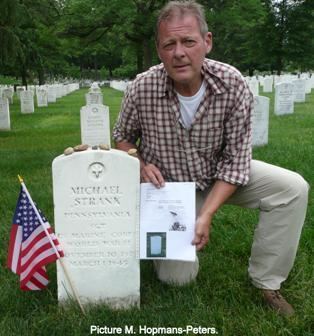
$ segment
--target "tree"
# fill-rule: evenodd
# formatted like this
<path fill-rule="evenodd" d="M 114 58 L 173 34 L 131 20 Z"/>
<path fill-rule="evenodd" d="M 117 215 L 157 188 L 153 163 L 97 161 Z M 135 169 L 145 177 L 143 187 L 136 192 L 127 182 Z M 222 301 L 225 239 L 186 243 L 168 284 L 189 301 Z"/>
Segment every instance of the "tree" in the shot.
<path fill-rule="evenodd" d="M 2 0 L 0 3 L 0 14 L 1 12 L 0 21 L 0 43 L 1 47 L 0 50 L 0 63 L 2 66 L 10 61 L 14 60 L 18 53 L 20 46 L 19 39 L 16 33 L 16 29 L 15 29 L 17 22 L 17 12 L 18 4 L 17 0 Z"/>
<path fill-rule="evenodd" d="M 254 69 L 259 68 L 261 59 L 256 39 L 256 32 L 263 23 L 266 13 L 261 1 L 255 0 L 231 0 L 227 1 L 202 1 L 206 11 L 207 21 L 209 25 L 209 29 L 213 34 L 213 49 L 209 57 L 234 65 L 243 71 L 249 70 L 252 75 Z"/>

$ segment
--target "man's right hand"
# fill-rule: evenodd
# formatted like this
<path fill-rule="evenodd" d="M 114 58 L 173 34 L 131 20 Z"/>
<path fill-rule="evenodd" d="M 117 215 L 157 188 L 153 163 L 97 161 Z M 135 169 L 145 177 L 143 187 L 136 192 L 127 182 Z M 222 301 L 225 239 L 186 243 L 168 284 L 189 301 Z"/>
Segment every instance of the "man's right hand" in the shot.
<path fill-rule="evenodd" d="M 164 187 L 165 183 L 164 179 L 160 171 L 156 166 L 152 164 L 148 164 L 146 165 L 142 164 L 141 167 L 141 181 L 144 182 L 151 182 L 157 188 L 159 188 Z"/>

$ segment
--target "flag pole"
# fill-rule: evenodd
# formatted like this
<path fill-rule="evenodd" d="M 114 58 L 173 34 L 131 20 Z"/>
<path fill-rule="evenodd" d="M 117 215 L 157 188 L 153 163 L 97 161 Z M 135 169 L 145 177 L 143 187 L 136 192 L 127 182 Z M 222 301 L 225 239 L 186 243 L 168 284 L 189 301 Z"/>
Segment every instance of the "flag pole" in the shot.
<path fill-rule="evenodd" d="M 24 192 L 25 192 L 39 220 L 52 247 L 53 248 L 56 255 L 70 286 L 75 297 L 78 303 L 83 314 L 86 315 L 85 311 L 83 307 L 79 298 L 79 296 L 75 287 L 70 277 L 66 267 L 50 235 L 46 227 L 45 226 L 41 216 L 30 195 L 27 189 L 23 179 L 19 174 L 18 176 L 19 182 L 20 182 Z"/>

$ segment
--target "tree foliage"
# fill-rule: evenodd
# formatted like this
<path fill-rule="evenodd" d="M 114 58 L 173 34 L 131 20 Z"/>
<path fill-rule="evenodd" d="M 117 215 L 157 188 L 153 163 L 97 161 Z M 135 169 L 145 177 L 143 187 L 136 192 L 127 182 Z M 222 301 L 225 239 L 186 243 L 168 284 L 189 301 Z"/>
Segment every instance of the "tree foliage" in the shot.
<path fill-rule="evenodd" d="M 24 83 L 30 81 L 45 82 L 45 77 L 53 78 L 57 76 L 88 77 L 100 80 L 103 73 L 108 76 L 132 77 L 158 62 L 154 42 L 155 21 L 159 10 L 167 0 L 113 0 L 109 1 L 89 0 L 1 0 L 0 5 L 0 73 L 21 77 Z M 198 0 L 205 8 L 208 24 L 214 38 L 214 45 L 210 57 L 233 65 L 251 74 L 257 71 L 309 70 L 313 69 L 314 35 L 314 1 L 307 0 Z"/>

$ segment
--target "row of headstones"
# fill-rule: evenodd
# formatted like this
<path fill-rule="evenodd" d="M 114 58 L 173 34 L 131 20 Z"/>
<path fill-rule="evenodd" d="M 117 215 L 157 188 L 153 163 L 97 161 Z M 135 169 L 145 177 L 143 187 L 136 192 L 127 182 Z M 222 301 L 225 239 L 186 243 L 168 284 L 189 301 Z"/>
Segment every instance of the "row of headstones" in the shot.
<path fill-rule="evenodd" d="M 110 82 L 110 87 L 119 91 L 121 91 L 125 92 L 129 84 L 129 81 L 125 80 L 126 81 L 120 80 L 113 80 L 111 81 Z"/>
<path fill-rule="evenodd" d="M 72 83 L 70 84 L 58 84 L 38 86 L 28 86 L 27 91 L 25 87 L 16 87 L 17 95 L 20 100 L 21 104 L 21 113 L 34 113 L 34 99 L 35 93 L 37 100 L 37 106 L 40 107 L 48 106 L 48 103 L 53 103 L 57 101 L 57 99 L 61 98 L 80 88 L 78 83 Z"/>
<path fill-rule="evenodd" d="M 292 83 L 278 83 L 275 87 L 275 100 L 274 113 L 277 115 L 281 115 L 292 114 L 294 111 L 294 102 L 305 102 L 304 80 L 296 80 Z M 252 120 L 252 142 L 253 146 L 260 146 L 268 144 L 269 113 L 270 98 L 256 95 L 254 97 L 254 110 Z"/>
<path fill-rule="evenodd" d="M 300 80 L 304 81 L 305 93 L 309 94 L 314 87 L 314 76 L 308 73 L 302 73 L 304 74 L 296 75 L 287 74 L 283 75 L 268 76 L 262 77 L 263 76 L 244 77 L 248 83 L 250 88 L 254 95 L 259 95 L 259 88 L 261 85 L 264 93 L 269 93 L 273 92 L 273 88 L 280 83 L 291 83 L 296 80 Z"/>
<path fill-rule="evenodd" d="M 267 78 L 262 82 L 254 77 L 250 78 L 247 78 L 248 86 L 249 84 L 250 89 L 254 95 L 259 96 L 259 89 L 260 85 L 262 85 L 264 93 L 268 93 L 273 92 L 273 86 L 276 94 L 276 91 L 281 91 L 282 87 L 284 87 L 284 84 L 290 84 L 292 89 L 288 89 L 292 91 L 292 98 L 294 102 L 304 102 L 307 93 L 308 95 L 314 87 L 314 77 L 308 78 L 294 78 L 291 76 L 287 77 L 281 77 L 282 81 L 278 82 L 279 81 L 274 81 L 272 77 Z M 288 88 L 284 88 L 284 92 L 285 90 Z"/>
<path fill-rule="evenodd" d="M 26 87 L 18 86 L 16 89 L 16 93 L 21 105 L 21 114 L 34 113 L 34 94 L 36 93 L 38 107 L 48 106 L 48 103 L 52 102 L 56 102 L 57 98 L 60 98 L 78 89 L 79 89 L 79 84 L 75 83 L 69 84 L 59 84 L 40 86 L 29 86 L 26 90 Z M 13 87 L 0 87 L 0 130 L 9 130 L 11 129 L 9 104 L 13 103 L 14 90 Z"/>

